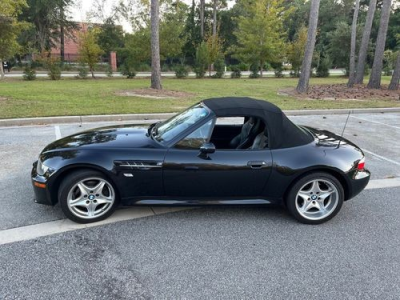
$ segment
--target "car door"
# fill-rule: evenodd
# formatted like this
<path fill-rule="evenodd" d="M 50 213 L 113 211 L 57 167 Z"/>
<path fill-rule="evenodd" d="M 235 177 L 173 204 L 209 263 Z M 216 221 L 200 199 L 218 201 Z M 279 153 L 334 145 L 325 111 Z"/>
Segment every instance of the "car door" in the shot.
<path fill-rule="evenodd" d="M 256 150 L 217 150 L 213 153 L 205 155 L 200 153 L 200 145 L 209 140 L 213 124 L 209 121 L 194 131 L 168 150 L 164 161 L 163 170 L 164 189 L 167 196 L 174 197 L 205 198 L 221 197 L 232 198 L 260 197 L 270 175 L 272 164 L 272 159 L 270 149 Z"/>

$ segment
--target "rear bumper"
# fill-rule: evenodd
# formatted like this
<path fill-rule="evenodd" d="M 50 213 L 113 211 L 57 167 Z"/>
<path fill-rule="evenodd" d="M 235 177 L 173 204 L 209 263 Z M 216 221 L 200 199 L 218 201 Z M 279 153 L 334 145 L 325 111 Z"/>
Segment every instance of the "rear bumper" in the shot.
<path fill-rule="evenodd" d="M 345 200 L 348 200 L 356 196 L 365 189 L 365 188 L 369 182 L 371 173 L 366 169 L 362 170 L 364 171 L 356 171 L 356 173 L 352 176 L 350 184 L 351 184 L 350 192 L 347 199 Z"/>
<path fill-rule="evenodd" d="M 37 203 L 47 205 L 52 205 L 56 204 L 51 201 L 51 197 L 47 182 L 47 178 L 44 176 L 39 175 L 38 176 L 36 166 L 37 168 L 37 160 L 34 164 L 33 162 L 33 167 L 31 173 L 31 179 L 34 192 L 35 196 L 34 200 L 36 204 Z"/>

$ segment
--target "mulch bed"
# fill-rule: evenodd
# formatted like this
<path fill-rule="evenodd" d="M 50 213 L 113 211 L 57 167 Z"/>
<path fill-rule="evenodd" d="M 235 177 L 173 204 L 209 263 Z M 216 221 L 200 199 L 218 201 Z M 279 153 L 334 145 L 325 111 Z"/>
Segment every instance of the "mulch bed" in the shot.
<path fill-rule="evenodd" d="M 394 91 L 388 90 L 386 85 L 382 85 L 382 89 L 367 89 L 366 85 L 356 85 L 352 88 L 348 88 L 346 84 L 334 84 L 330 85 L 314 85 L 310 86 L 307 94 L 298 94 L 294 88 L 280 90 L 277 94 L 283 95 L 287 95 L 306 100 L 336 100 L 359 101 L 371 99 L 380 100 L 400 100 L 400 90 Z"/>
<path fill-rule="evenodd" d="M 119 91 L 116 92 L 117 95 L 122 96 L 126 96 L 141 97 L 155 99 L 179 98 L 184 98 L 196 96 L 194 95 L 196 94 L 179 91 L 167 90 L 159 90 L 148 88 L 144 88 L 146 89 L 125 90 Z"/>

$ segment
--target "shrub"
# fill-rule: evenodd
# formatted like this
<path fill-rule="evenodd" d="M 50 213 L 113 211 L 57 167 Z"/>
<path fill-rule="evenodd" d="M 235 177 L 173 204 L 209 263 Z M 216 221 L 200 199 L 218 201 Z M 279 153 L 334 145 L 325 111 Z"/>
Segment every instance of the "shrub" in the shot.
<path fill-rule="evenodd" d="M 392 68 L 391 70 L 390 65 L 389 67 L 388 65 L 384 67 L 383 70 L 385 76 L 392 76 Z"/>
<path fill-rule="evenodd" d="M 48 65 L 48 75 L 51 80 L 60 80 L 61 78 L 61 68 L 59 64 L 57 63 L 51 63 L 49 64 Z"/>
<path fill-rule="evenodd" d="M 273 62 L 272 64 L 271 62 L 271 66 L 274 70 L 274 73 L 276 78 L 280 78 L 284 77 L 283 70 L 283 66 L 281 62 Z"/>
<path fill-rule="evenodd" d="M 28 65 L 25 66 L 24 71 L 23 79 L 29 81 L 36 80 L 36 70 L 32 67 L 33 66 L 28 64 Z"/>
<path fill-rule="evenodd" d="M 241 72 L 242 71 L 248 71 L 249 69 L 249 65 L 245 63 L 242 62 L 238 64 L 238 66 Z"/>
<path fill-rule="evenodd" d="M 231 78 L 241 78 L 241 70 L 239 66 L 235 65 L 233 66 L 231 66 L 232 73 L 231 74 Z"/>
<path fill-rule="evenodd" d="M 151 66 L 148 64 L 144 63 L 137 65 L 137 69 L 135 66 L 135 70 L 142 72 L 150 72 L 151 70 Z M 130 63 L 131 59 L 128 59 L 128 63 Z M 131 64 L 132 66 L 134 65 L 132 64 Z M 135 64 L 136 66 L 136 63 Z"/>
<path fill-rule="evenodd" d="M 180 65 L 176 65 L 174 69 L 176 77 L 181 79 L 182 78 L 187 78 L 189 73 L 188 67 L 183 64 L 178 64 Z"/>
<path fill-rule="evenodd" d="M 225 70 L 225 62 L 223 58 L 224 57 L 220 57 L 215 61 L 214 66 L 214 68 L 216 72 L 213 76 L 213 78 L 222 78 L 224 76 Z"/>
<path fill-rule="evenodd" d="M 329 77 L 329 69 L 331 65 L 331 61 L 330 61 L 329 57 L 325 57 L 321 59 L 319 64 L 316 70 L 316 76 L 319 77 Z"/>
<path fill-rule="evenodd" d="M 259 62 L 254 62 L 256 63 L 251 64 L 250 68 L 251 74 L 250 72 L 249 78 L 258 78 L 260 77 L 259 70 L 260 69 L 259 66 L 260 66 Z"/>
<path fill-rule="evenodd" d="M 113 76 L 113 72 L 112 68 L 110 64 L 107 64 L 106 73 L 107 77 L 111 77 Z"/>
<path fill-rule="evenodd" d="M 161 67 L 161 72 L 169 72 L 170 70 L 170 66 L 169 65 L 165 63 L 165 65 L 164 63 Z"/>
<path fill-rule="evenodd" d="M 81 63 L 79 66 L 78 71 L 78 76 L 76 76 L 76 78 L 81 79 L 86 79 L 88 75 L 88 70 L 85 63 Z"/>
<path fill-rule="evenodd" d="M 129 79 L 133 79 L 136 75 L 136 72 L 134 67 L 127 62 L 126 61 L 122 67 L 122 71 L 121 74 L 125 76 Z"/>

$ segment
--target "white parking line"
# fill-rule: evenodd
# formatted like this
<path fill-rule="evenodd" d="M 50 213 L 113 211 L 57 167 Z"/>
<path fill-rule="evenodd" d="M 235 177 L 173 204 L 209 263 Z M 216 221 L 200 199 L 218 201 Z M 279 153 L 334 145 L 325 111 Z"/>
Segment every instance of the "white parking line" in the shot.
<path fill-rule="evenodd" d="M 61 139 L 62 135 L 61 136 L 60 126 L 54 126 L 55 132 L 56 140 Z"/>
<path fill-rule="evenodd" d="M 372 189 L 391 188 L 396 187 L 400 187 L 400 178 L 392 178 L 388 179 L 381 179 L 371 180 L 366 188 L 367 190 Z"/>
<path fill-rule="evenodd" d="M 374 121 L 358 117 L 356 117 L 352 115 L 351 116 L 351 117 L 357 119 L 362 120 L 364 121 L 373 123 L 386 126 L 398 129 L 400 129 L 400 127 L 398 126 L 391 125 L 383 123 L 378 121 Z"/>
<path fill-rule="evenodd" d="M 173 212 L 187 209 L 189 208 L 175 207 L 160 207 L 156 208 L 146 207 L 133 207 L 131 208 L 118 210 L 110 217 L 105 220 L 99 222 L 87 224 L 78 224 L 66 219 L 19 227 L 0 231 L 0 245 L 16 242 L 33 239 L 54 234 L 89 228 L 122 221 L 129 220 L 151 216 Z"/>
<path fill-rule="evenodd" d="M 395 161 L 390 159 L 377 154 L 363 148 L 362 151 L 370 154 L 377 157 L 378 158 L 382 160 L 384 160 L 394 164 L 400 166 L 400 162 Z"/>

